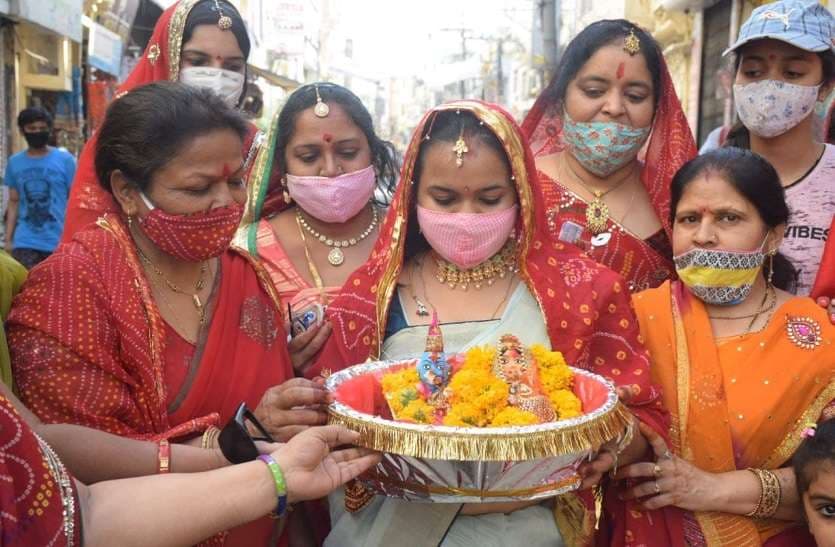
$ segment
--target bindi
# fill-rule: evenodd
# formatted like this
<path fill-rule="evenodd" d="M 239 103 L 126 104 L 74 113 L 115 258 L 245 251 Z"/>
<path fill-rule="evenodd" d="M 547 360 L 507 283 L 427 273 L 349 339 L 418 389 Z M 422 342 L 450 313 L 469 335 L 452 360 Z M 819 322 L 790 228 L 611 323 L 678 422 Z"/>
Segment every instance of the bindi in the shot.
<path fill-rule="evenodd" d="M 224 179 L 229 178 L 232 172 L 230 167 L 226 164 L 224 163 L 222 170 L 222 176 Z"/>
<path fill-rule="evenodd" d="M 617 70 L 616 75 L 618 80 L 622 79 L 624 75 L 625 71 L 625 63 L 621 62 L 618 67 Z"/>
<path fill-rule="evenodd" d="M 333 136 L 329 133 L 324 133 L 322 136 L 323 141 L 327 143 L 331 143 L 333 139 Z"/>
<path fill-rule="evenodd" d="M 775 61 L 777 57 L 776 56 L 775 54 L 770 54 L 769 53 L 768 58 L 771 61 Z"/>

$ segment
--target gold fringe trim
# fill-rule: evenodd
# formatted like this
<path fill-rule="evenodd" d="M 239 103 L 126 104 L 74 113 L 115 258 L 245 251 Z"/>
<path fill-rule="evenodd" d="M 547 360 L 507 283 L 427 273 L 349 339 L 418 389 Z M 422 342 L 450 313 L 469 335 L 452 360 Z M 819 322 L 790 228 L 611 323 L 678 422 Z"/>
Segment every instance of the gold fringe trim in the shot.
<path fill-rule="evenodd" d="M 529 488 L 502 490 L 487 490 L 446 486 L 429 483 L 420 483 L 413 481 L 404 481 L 392 478 L 381 473 L 373 467 L 368 475 L 362 477 L 378 481 L 381 485 L 394 489 L 409 490 L 415 492 L 424 492 L 435 495 L 471 497 L 478 497 L 482 499 L 503 498 L 519 498 L 537 496 L 573 487 L 580 484 L 580 479 L 578 475 L 574 474 L 560 481 Z"/>
<path fill-rule="evenodd" d="M 573 491 L 555 498 L 554 516 L 561 535 L 566 545 L 580 547 L 590 545 L 594 534 L 594 524 L 592 515 L 578 494 Z"/>
<path fill-rule="evenodd" d="M 523 461 L 548 457 L 569 455 L 597 449 L 603 444 L 619 436 L 631 420 L 631 414 L 618 402 L 611 410 L 576 425 L 546 429 L 542 431 L 509 434 L 469 433 L 467 427 L 451 433 L 426 427 L 422 428 L 406 427 L 392 421 L 381 423 L 344 415 L 329 408 L 329 423 L 340 425 L 360 433 L 359 445 L 379 451 L 419 458 L 466 461 Z"/>

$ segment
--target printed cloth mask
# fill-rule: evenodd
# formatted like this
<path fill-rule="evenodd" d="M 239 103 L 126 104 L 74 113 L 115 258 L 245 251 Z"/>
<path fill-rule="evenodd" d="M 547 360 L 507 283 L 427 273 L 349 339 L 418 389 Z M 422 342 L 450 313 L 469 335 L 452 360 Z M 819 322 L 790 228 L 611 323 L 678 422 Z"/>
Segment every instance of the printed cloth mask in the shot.
<path fill-rule="evenodd" d="M 163 252 L 187 262 L 200 262 L 220 255 L 228 248 L 243 215 L 243 205 L 237 204 L 215 208 L 209 211 L 181 215 L 169 214 L 154 206 L 141 191 L 140 195 L 150 212 L 137 220 L 144 234 Z"/>
<path fill-rule="evenodd" d="M 417 205 L 417 218 L 421 231 L 432 248 L 436 252 L 443 258 L 463 270 L 468 270 L 486 261 L 500 251 L 509 238 L 516 222 L 518 212 L 518 205 L 499 211 L 487 213 L 453 213 L 431 210 Z"/>
<path fill-rule="evenodd" d="M 376 186 L 376 177 L 373 165 L 369 166 L 363 169 L 334 177 L 302 176 L 286 175 L 288 193 L 304 211 L 320 221 L 328 223 L 343 223 L 354 217 L 367 205 L 373 194 Z"/>
<path fill-rule="evenodd" d="M 737 84 L 733 88 L 737 112 L 742 123 L 752 133 L 763 138 L 773 138 L 786 132 L 794 127 L 813 112 L 817 99 L 820 86 L 806 86 L 793 84 L 777 80 L 764 80 L 743 85 Z"/>
<path fill-rule="evenodd" d="M 763 250 L 764 240 L 759 249 L 752 251 L 715 250 L 696 248 L 674 257 L 674 263 L 678 276 L 694 295 L 707 304 L 726 306 L 737 304 L 745 300 L 750 293 L 767 255 Z"/>
<path fill-rule="evenodd" d="M 576 122 L 571 119 L 568 114 L 564 112 L 563 121 L 563 140 L 571 147 L 571 152 L 575 159 L 590 172 L 600 177 L 606 177 L 619 169 L 634 159 L 651 131 L 651 127 L 637 128 L 614 122 Z"/>
<path fill-rule="evenodd" d="M 43 148 L 47 146 L 50 133 L 49 131 L 39 131 L 35 132 L 23 132 L 23 135 L 29 147 L 33 149 L 39 149 Z"/>
<path fill-rule="evenodd" d="M 231 108 L 237 107 L 244 89 L 245 78 L 243 74 L 230 70 L 212 67 L 187 67 L 180 70 L 180 82 L 193 87 L 207 88 L 213 91 Z"/>

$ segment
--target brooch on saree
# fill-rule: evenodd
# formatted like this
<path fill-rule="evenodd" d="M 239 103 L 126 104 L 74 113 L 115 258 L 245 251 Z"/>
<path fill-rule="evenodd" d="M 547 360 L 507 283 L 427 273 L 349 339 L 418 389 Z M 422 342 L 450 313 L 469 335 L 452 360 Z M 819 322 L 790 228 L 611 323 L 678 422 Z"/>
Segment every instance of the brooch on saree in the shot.
<path fill-rule="evenodd" d="M 813 350 L 821 344 L 821 327 L 815 320 L 809 317 L 796 317 L 786 316 L 786 327 L 788 336 L 791 342 L 802 349 Z"/>

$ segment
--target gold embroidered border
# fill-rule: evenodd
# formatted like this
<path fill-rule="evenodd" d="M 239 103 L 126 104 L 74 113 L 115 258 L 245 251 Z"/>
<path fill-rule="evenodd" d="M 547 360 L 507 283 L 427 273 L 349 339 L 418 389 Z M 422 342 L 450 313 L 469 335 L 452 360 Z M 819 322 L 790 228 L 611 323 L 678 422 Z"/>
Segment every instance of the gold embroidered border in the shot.
<path fill-rule="evenodd" d="M 169 81 L 178 81 L 179 74 L 182 43 L 186 20 L 191 10 L 200 0 L 180 0 L 170 20 L 168 30 L 168 55 Z"/>
<path fill-rule="evenodd" d="M 390 477 L 378 474 L 372 469 L 371 476 L 385 486 L 392 486 L 398 489 L 406 489 L 417 492 L 427 492 L 431 494 L 457 496 L 478 497 L 483 499 L 500 498 L 528 497 L 559 490 L 581 482 L 579 476 L 575 474 L 557 482 L 540 485 L 535 487 L 507 490 L 485 490 L 469 488 L 463 488 L 398 480 Z"/>
<path fill-rule="evenodd" d="M 797 419 L 794 425 L 789 431 L 774 451 L 767 459 L 763 467 L 767 469 L 776 469 L 790 459 L 799 446 L 802 441 L 801 431 L 806 428 L 806 424 L 810 422 L 814 423 L 817 422 L 823 410 L 831 401 L 835 400 L 835 381 L 831 381 L 816 398 L 806 411 Z"/>
<path fill-rule="evenodd" d="M 683 319 L 676 299 L 674 295 L 672 285 L 670 285 L 670 293 L 674 330 L 676 358 L 677 395 L 678 417 L 674 422 L 677 426 L 677 431 L 673 431 L 672 439 L 677 452 L 687 459 L 692 460 L 692 456 L 686 442 L 689 405 L 690 371 L 689 353 Z"/>

